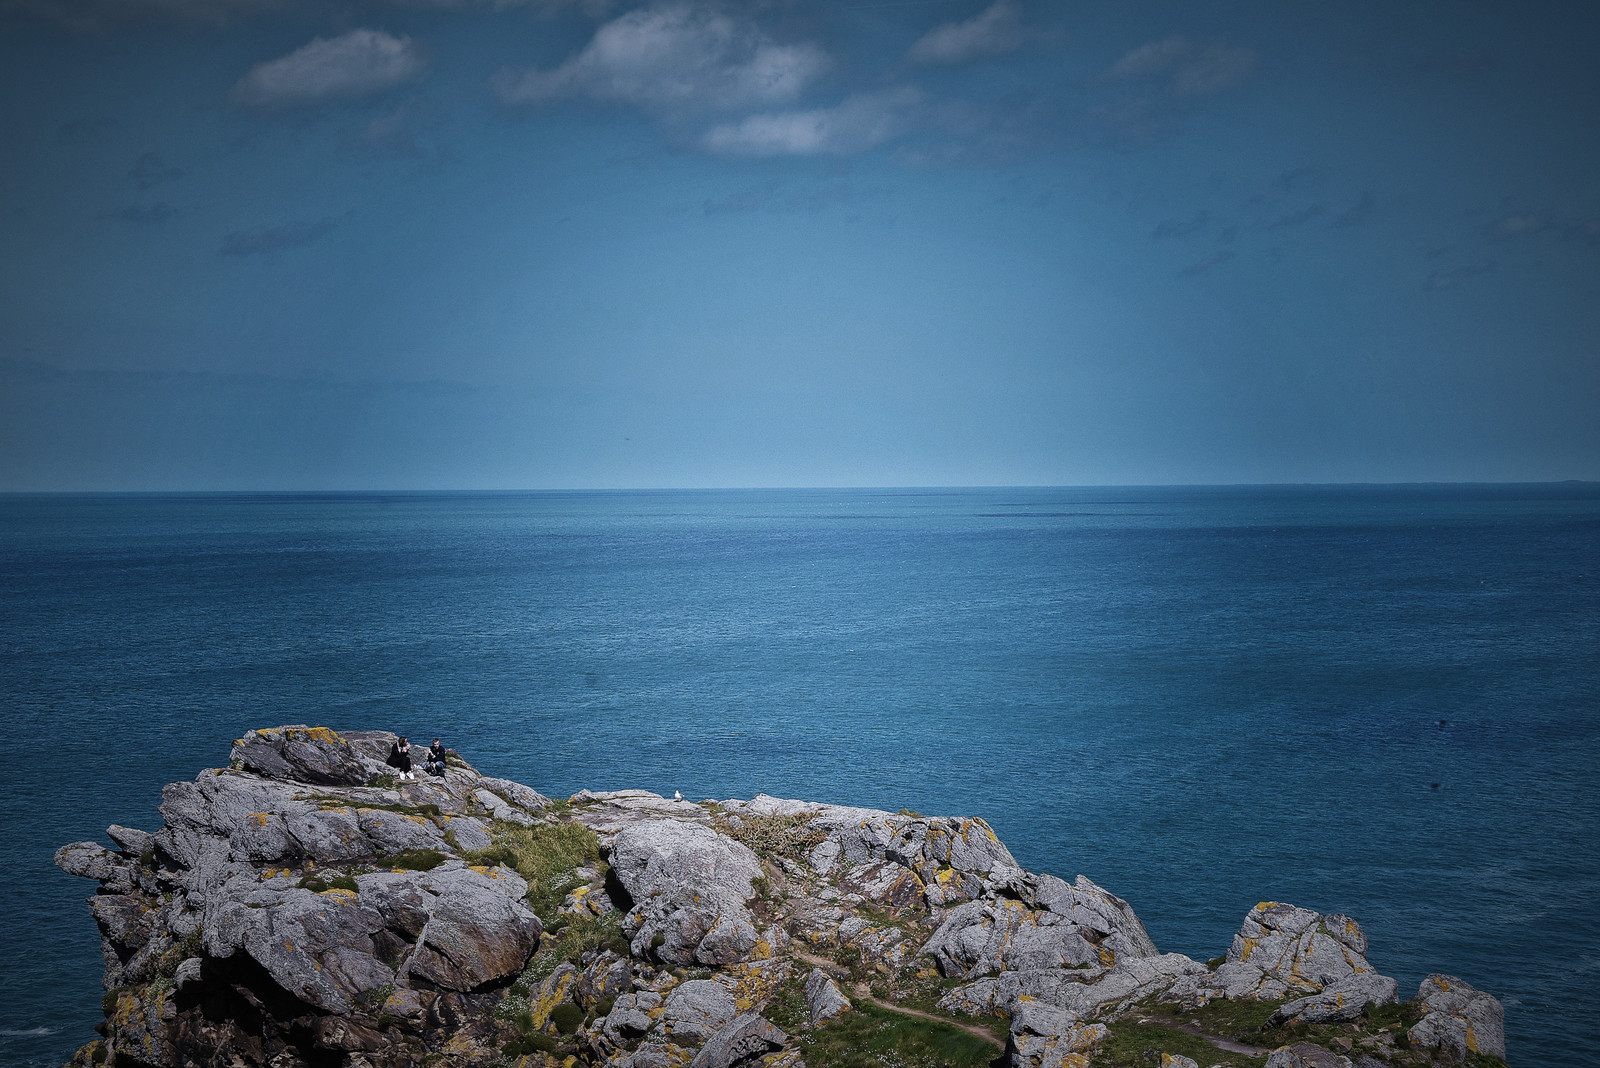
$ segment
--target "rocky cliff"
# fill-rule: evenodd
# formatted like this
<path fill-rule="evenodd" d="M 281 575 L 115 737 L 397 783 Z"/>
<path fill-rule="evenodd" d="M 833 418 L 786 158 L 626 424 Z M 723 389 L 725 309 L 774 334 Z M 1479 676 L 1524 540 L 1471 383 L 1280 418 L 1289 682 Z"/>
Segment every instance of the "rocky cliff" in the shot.
<path fill-rule="evenodd" d="M 393 735 L 296 726 L 254 731 L 234 744 L 230 765 L 164 788 L 159 831 L 108 828 L 116 849 L 79 841 L 57 852 L 61 869 L 99 882 L 89 907 L 102 933 L 106 990 L 101 1038 L 79 1050 L 74 1065 L 393 1068 L 430 1065 L 825 1068 L 829 1065 L 1001 1065 L 1052 1068 L 1122 1065 L 1351 1068 L 1504 1062 L 1502 1011 L 1499 1001 L 1452 976 L 1430 975 L 1409 1002 L 1369 963 L 1367 938 L 1354 918 L 1265 901 L 1251 909 L 1224 955 L 1205 963 L 1158 950 L 1129 904 L 1080 875 L 1074 882 L 1023 870 L 982 819 L 927 816 L 776 799 L 687 802 L 640 791 L 583 792 L 561 802 L 453 759 L 444 776 L 399 781 L 382 762 Z"/>

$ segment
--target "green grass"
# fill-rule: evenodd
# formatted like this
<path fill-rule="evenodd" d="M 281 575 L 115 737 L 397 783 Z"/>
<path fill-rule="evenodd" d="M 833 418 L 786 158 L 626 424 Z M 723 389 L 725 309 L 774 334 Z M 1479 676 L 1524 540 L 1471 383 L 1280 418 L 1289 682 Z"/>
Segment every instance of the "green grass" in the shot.
<path fill-rule="evenodd" d="M 504 864 L 516 870 L 529 884 L 527 899 L 534 912 L 548 924 L 568 893 L 583 882 L 570 878 L 573 870 L 586 864 L 599 868 L 599 842 L 593 832 L 577 822 L 555 822 L 529 827 L 497 820 L 491 829 L 492 847 L 465 854 L 469 864 Z"/>
<path fill-rule="evenodd" d="M 795 1039 L 809 1068 L 986 1068 L 1003 1055 L 997 1047 L 952 1025 L 936 1023 L 887 1010 L 867 1002 L 857 1002 L 854 1008 L 822 1027 L 797 1033 Z"/>
<path fill-rule="evenodd" d="M 1202 1065 L 1226 1064 L 1239 1068 L 1262 1068 L 1267 1057 L 1255 1057 L 1223 1051 L 1204 1038 L 1158 1023 L 1140 1023 L 1130 1020 L 1109 1023 L 1109 1035 L 1095 1050 L 1093 1061 L 1096 1068 L 1146 1068 L 1150 1062 L 1144 1055 L 1149 1050 L 1190 1057 Z"/>
<path fill-rule="evenodd" d="M 446 858 L 444 854 L 436 850 L 422 849 L 409 849 L 381 859 L 381 863 L 393 868 L 418 871 L 429 871 L 441 864 Z"/>
<path fill-rule="evenodd" d="M 300 879 L 297 886 L 320 893 L 332 889 L 340 889 L 358 893 L 358 887 L 355 879 L 347 875 L 323 876 L 306 875 Z"/>

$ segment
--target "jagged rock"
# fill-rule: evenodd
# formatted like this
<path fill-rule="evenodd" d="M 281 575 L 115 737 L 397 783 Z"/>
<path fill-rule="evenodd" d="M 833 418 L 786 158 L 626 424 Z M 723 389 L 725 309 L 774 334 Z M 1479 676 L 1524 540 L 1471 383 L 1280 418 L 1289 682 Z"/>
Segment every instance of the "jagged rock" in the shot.
<path fill-rule="evenodd" d="M 757 1013 L 745 1013 L 735 1018 L 711 1036 L 691 1062 L 690 1068 L 732 1068 L 781 1049 L 788 1040 L 783 1032 Z"/>
<path fill-rule="evenodd" d="M 221 1063 L 237 1068 L 294 1068 L 338 1062 L 346 1068 L 413 1068 L 420 1062 L 483 1067 L 498 1059 L 512 1024 L 553 1035 L 559 1006 L 600 1015 L 570 1038 L 588 1062 L 612 1068 L 804 1068 L 800 1053 L 761 1014 L 802 960 L 789 936 L 898 985 L 925 952 L 924 981 L 939 971 L 965 980 L 939 1003 L 946 1011 L 1011 1016 L 1011 1063 L 1036 1068 L 1084 1068 L 1107 1018 L 1152 997 L 1196 1005 L 1212 997 L 1298 996 L 1279 1017 L 1313 1024 L 1358 1019 L 1364 1003 L 1393 1001 L 1395 985 L 1366 964 L 1366 937 L 1349 918 L 1265 903 L 1252 911 L 1216 974 L 1181 954 L 1160 955 L 1129 904 L 1079 875 L 1075 883 L 1022 871 L 984 822 L 768 798 L 697 805 L 643 791 L 582 792 L 559 812 L 539 793 L 454 760 L 444 774 L 394 783 L 381 763 L 394 735 L 294 727 L 252 732 L 235 747 L 235 764 L 163 790 L 163 826 L 153 834 L 115 825 L 107 831 L 119 851 L 84 841 L 60 849 L 58 866 L 99 884 L 89 906 L 101 930 L 108 1004 L 104 1043 L 79 1051 L 84 1068 L 100 1061 L 158 1068 Z M 490 819 L 534 828 L 573 820 L 595 831 L 603 857 L 563 874 L 571 931 L 586 939 L 621 906 L 629 950 L 594 949 L 514 988 L 542 935 L 522 878 L 508 867 L 470 866 L 463 854 L 491 846 Z M 1410 1033 L 1412 1054 L 1435 1047 L 1458 1060 L 1476 1050 L 1504 1055 L 1500 1003 L 1447 976 L 1432 976 L 1418 994 L 1426 1014 Z M 1346 1053 L 1375 1068 L 1400 1037 L 1384 1034 L 1322 1050 L 1304 1045 L 1274 1052 L 1273 1068 L 1350 1068 Z M 824 969 L 812 969 L 804 989 L 810 1026 L 827 1027 L 851 1002 Z M 522 1068 L 551 1068 L 557 1062 L 541 1052 L 519 1059 Z"/>
<path fill-rule="evenodd" d="M 628 989 L 633 979 L 628 960 L 607 950 L 601 952 L 584 969 L 577 986 L 577 1000 L 585 1009 L 590 1009 L 608 998 L 614 998 Z"/>
<path fill-rule="evenodd" d="M 690 802 L 664 798 L 660 795 L 644 790 L 596 791 L 583 790 L 572 796 L 573 818 L 595 831 L 603 844 L 610 844 L 612 838 L 620 832 L 635 825 L 666 819 L 688 822 L 709 820 L 711 814 L 699 805 Z"/>
<path fill-rule="evenodd" d="M 1383 1006 L 1398 1002 L 1398 985 L 1394 979 L 1372 972 L 1353 974 L 1326 987 L 1320 992 L 1286 1003 L 1275 1011 L 1268 1021 L 1273 1025 L 1291 1021 L 1313 1024 L 1347 1021 L 1357 1019 L 1368 1004 Z"/>
<path fill-rule="evenodd" d="M 739 1014 L 737 1005 L 725 987 L 712 979 L 686 981 L 673 988 L 667 996 L 661 1020 L 662 1033 L 675 1044 L 682 1046 L 699 1046 L 724 1027 Z"/>
<path fill-rule="evenodd" d="M 1105 1037 L 1109 1030 L 1102 1024 L 1082 1024 L 1074 1013 L 1024 996 L 1016 1001 L 1006 1050 L 1011 1068 L 1083 1068 L 1089 1063 L 1085 1053 Z"/>
<path fill-rule="evenodd" d="M 631 935 L 634 955 L 643 956 L 653 951 L 661 960 L 676 964 L 724 964 L 745 958 L 758 942 L 754 919 L 744 904 L 752 895 L 751 882 L 761 874 L 760 860 L 745 846 L 702 825 L 671 819 L 637 823 L 618 833 L 612 842 L 610 860 L 614 874 L 635 903 L 624 921 L 624 931 Z"/>
<path fill-rule="evenodd" d="M 1424 1010 L 1423 1018 L 1409 1030 L 1408 1036 L 1413 1047 L 1436 1048 L 1446 1053 L 1459 1063 L 1465 1063 L 1470 1053 L 1480 1053 L 1504 1059 L 1504 1010 L 1498 999 L 1453 976 L 1431 973 L 1420 984 L 1416 999 Z"/>
<path fill-rule="evenodd" d="M 864 865 L 887 860 L 907 869 L 921 882 L 926 903 L 932 908 L 974 899 L 1021 874 L 1021 868 L 984 820 L 925 816 L 854 807 L 826 805 L 760 795 L 748 802 L 733 800 L 721 802 L 724 810 L 739 816 L 783 816 L 809 819 L 809 826 L 827 836 L 808 856 L 816 870 L 829 875 L 841 864 Z"/>
<path fill-rule="evenodd" d="M 805 997 L 810 1023 L 814 1026 L 835 1018 L 852 1008 L 852 1004 L 832 978 L 819 968 L 812 968 L 805 987 Z"/>
<path fill-rule="evenodd" d="M 356 786 L 365 784 L 373 774 L 372 761 L 365 758 L 337 733 L 326 728 L 295 725 L 251 731 L 235 743 L 231 756 L 241 767 L 266 777 L 318 785 Z"/>
<path fill-rule="evenodd" d="M 1046 875 L 1014 879 L 1012 888 L 1022 893 L 1022 901 L 1006 898 L 972 901 L 950 910 L 940 928 L 924 947 L 946 976 L 979 976 L 998 972 L 1114 965 L 1119 961 L 1156 956 L 1156 948 L 1126 902 L 1111 895 L 1080 876 L 1076 887 Z"/>
<path fill-rule="evenodd" d="M 1161 1068 L 1199 1068 L 1198 1062 L 1186 1056 L 1161 1053 Z"/>
<path fill-rule="evenodd" d="M 1272 1052 L 1266 1061 L 1265 1068 L 1353 1068 L 1351 1061 L 1345 1057 L 1308 1042 L 1300 1042 L 1293 1045 L 1280 1047 Z"/>
<path fill-rule="evenodd" d="M 1375 972 L 1364 956 L 1368 941 L 1358 922 L 1342 914 L 1321 915 L 1311 910 L 1274 902 L 1261 902 L 1251 909 L 1234 938 L 1224 963 L 1202 984 L 1215 996 L 1269 1000 L 1296 994 L 1314 993 L 1354 975 Z"/>
<path fill-rule="evenodd" d="M 96 843 L 84 841 L 71 843 L 60 848 L 54 856 L 54 864 L 66 874 L 96 880 L 109 888 L 121 891 L 131 889 L 136 881 L 132 864 L 125 858 Z"/>
<path fill-rule="evenodd" d="M 484 777 L 479 780 L 480 789 L 488 791 L 514 806 L 529 814 L 536 814 L 550 807 L 551 801 L 536 791 L 522 784 L 503 779 L 491 777 Z"/>
<path fill-rule="evenodd" d="M 1069 1010 L 1081 1019 L 1092 1019 L 1119 1011 L 1142 999 L 1166 990 L 1181 978 L 1205 973 L 1204 966 L 1180 954 L 1170 953 L 1156 957 L 1127 959 L 1112 968 L 1092 967 L 1081 969 L 1040 969 L 1005 971 L 955 988 L 938 1003 L 945 1011 L 984 1015 L 1013 1013 L 1021 998 L 1026 997 Z"/>
<path fill-rule="evenodd" d="M 148 849 L 153 848 L 153 835 L 145 831 L 114 824 L 107 828 L 107 833 L 130 857 L 139 857 Z"/>

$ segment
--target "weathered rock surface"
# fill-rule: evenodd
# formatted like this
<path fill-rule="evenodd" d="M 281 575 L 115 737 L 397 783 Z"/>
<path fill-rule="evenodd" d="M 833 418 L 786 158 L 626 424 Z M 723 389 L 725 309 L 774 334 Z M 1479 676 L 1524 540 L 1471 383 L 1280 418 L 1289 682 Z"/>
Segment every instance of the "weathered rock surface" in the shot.
<path fill-rule="evenodd" d="M 1452 976 L 1433 974 L 1426 977 L 1420 985 L 1417 998 L 1424 1010 L 1423 1018 L 1410 1029 L 1408 1037 L 1413 1046 L 1437 1048 L 1459 1063 L 1465 1063 L 1470 1052 L 1504 1058 L 1504 1009 L 1497 999 Z"/>
<path fill-rule="evenodd" d="M 1353 919 L 1271 902 L 1254 907 L 1216 971 L 1181 954 L 1160 952 L 1129 904 L 1081 875 L 1073 882 L 1023 870 L 986 822 L 772 798 L 695 803 L 638 790 L 580 792 L 564 804 L 453 759 L 444 775 L 397 782 L 383 762 L 393 735 L 296 726 L 253 731 L 234 744 L 231 765 L 163 789 L 161 829 L 108 828 L 115 849 L 84 841 L 61 847 L 58 867 L 99 885 L 88 906 L 102 934 L 107 1010 L 103 1041 L 84 1047 L 74 1064 L 118 1068 L 421 1068 L 425 1065 L 514 1068 L 803 1068 L 813 1037 L 827 1030 L 877 1027 L 861 996 L 887 1008 L 913 993 L 948 1016 L 1007 1019 L 1006 1059 L 1016 1068 L 1086 1068 L 1130 1013 L 1200 1011 L 1218 998 L 1271 1001 L 1274 1032 L 1298 1040 L 1271 1052 L 1268 1068 L 1384 1068 L 1504 1054 L 1503 1012 L 1497 1000 L 1450 976 L 1429 976 L 1404 1016 L 1411 1027 L 1362 1032 L 1371 1009 L 1395 1003 L 1397 986 L 1368 963 L 1366 935 Z M 1165 1068 L 1194 1068 L 1189 1058 L 1154 1049 Z"/>

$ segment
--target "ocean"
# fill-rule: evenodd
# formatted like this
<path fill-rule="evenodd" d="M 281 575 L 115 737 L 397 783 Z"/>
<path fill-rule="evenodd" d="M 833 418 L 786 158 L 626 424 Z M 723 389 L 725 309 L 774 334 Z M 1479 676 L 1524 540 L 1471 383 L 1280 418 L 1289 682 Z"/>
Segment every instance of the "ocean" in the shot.
<path fill-rule="evenodd" d="M 1600 1028 L 1590 997 L 1600 971 L 1600 485 L 1049 489 L 0 497 L 0 682 L 8 826 L 0 845 L 11 917 L 0 959 L 0 1064 L 59 1066 L 100 1020 L 99 940 L 83 901 L 93 888 L 52 868 L 53 850 L 119 823 L 155 830 L 161 785 L 227 762 L 230 740 L 252 727 L 298 722 L 439 736 L 483 770 L 563 796 L 582 788 L 640 787 L 699 799 L 772 795 L 987 818 L 1024 867 L 1070 878 L 1081 872 L 1131 902 L 1160 948 L 1206 959 L 1223 953 L 1248 908 L 1263 898 L 1354 915 L 1369 932 L 1371 960 L 1410 996 L 1427 972 L 1453 973 L 1503 999 L 1511 1065 L 1592 1065 Z"/>

